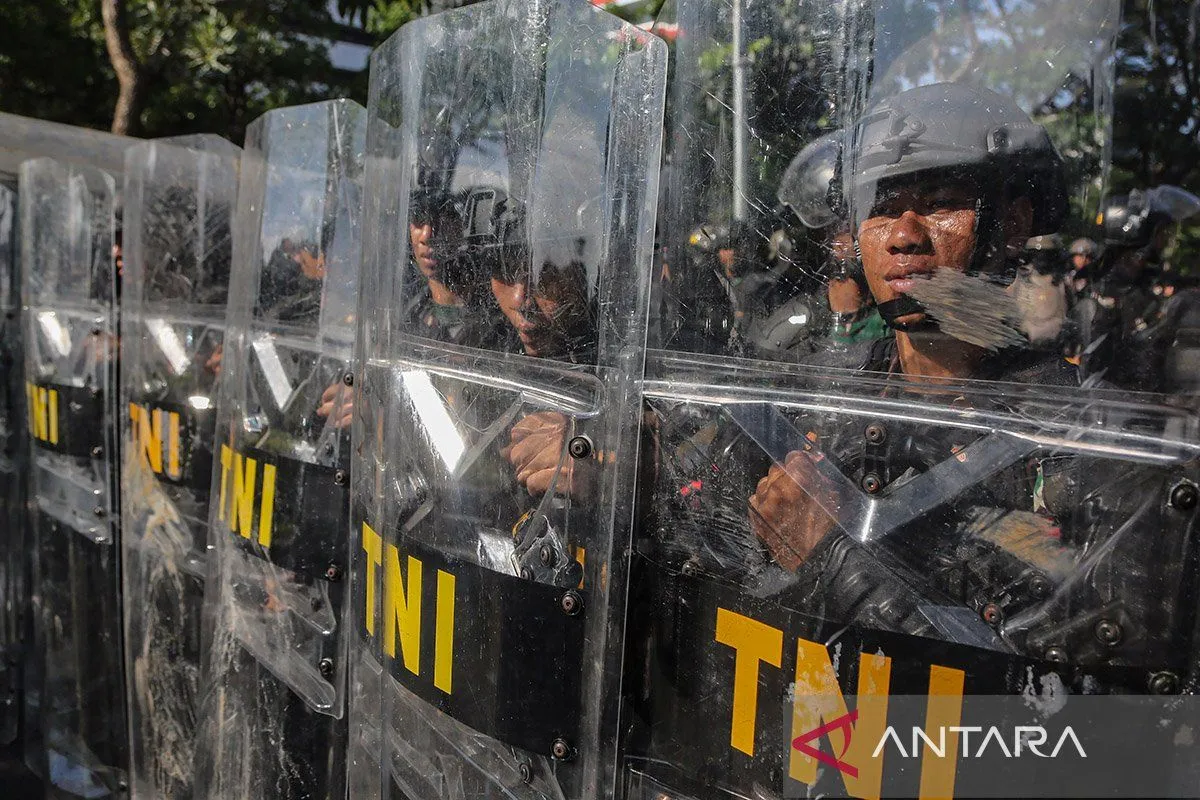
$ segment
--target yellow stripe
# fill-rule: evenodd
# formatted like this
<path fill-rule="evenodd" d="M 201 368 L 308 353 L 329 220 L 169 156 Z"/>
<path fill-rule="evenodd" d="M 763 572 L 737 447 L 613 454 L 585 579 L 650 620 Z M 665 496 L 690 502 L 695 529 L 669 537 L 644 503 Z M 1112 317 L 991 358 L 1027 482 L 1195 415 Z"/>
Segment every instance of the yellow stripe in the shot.
<path fill-rule="evenodd" d="M 58 444 L 58 390 L 50 389 L 48 393 L 49 401 L 49 411 L 48 415 L 49 431 L 49 439 L 51 444 Z"/>
<path fill-rule="evenodd" d="M 276 468 L 274 464 L 263 463 L 263 479 L 262 498 L 260 508 L 259 530 L 258 539 L 260 545 L 266 549 L 270 548 L 272 540 L 272 521 L 275 490 L 275 480 Z"/>
<path fill-rule="evenodd" d="M 179 460 L 180 434 L 180 421 L 178 412 L 168 412 L 168 469 L 170 477 L 177 480 L 182 477 Z"/>
<path fill-rule="evenodd" d="M 449 695 L 452 690 L 455 604 L 455 587 L 456 579 L 453 574 L 440 570 L 438 572 L 435 645 L 434 686 Z"/>

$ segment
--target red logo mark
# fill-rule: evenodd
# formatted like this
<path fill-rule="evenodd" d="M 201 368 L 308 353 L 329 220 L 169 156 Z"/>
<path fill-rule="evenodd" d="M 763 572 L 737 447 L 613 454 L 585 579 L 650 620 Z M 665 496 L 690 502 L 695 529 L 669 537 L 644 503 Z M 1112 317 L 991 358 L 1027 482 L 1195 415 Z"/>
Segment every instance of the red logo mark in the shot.
<path fill-rule="evenodd" d="M 857 721 L 858 713 L 856 709 L 803 734 L 792 741 L 793 748 L 854 778 L 858 778 L 858 768 L 841 760 L 850 746 L 853 724 Z M 836 758 L 823 752 L 810 743 L 838 728 L 842 730 L 844 745 L 842 751 Z"/>

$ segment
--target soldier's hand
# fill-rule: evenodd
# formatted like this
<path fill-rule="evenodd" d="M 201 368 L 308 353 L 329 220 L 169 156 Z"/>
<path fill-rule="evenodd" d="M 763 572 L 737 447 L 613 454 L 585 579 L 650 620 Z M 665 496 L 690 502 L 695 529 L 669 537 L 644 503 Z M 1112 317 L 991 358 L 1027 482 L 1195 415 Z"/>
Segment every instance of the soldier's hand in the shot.
<path fill-rule="evenodd" d="M 221 364 L 223 356 L 223 344 L 218 344 L 214 349 L 210 356 L 206 361 L 204 366 L 215 376 L 220 376 Z"/>
<path fill-rule="evenodd" d="M 758 538 L 763 541 L 779 565 L 786 570 L 793 571 L 801 566 L 821 539 L 836 525 L 835 521 L 805 489 L 800 459 L 808 458 L 805 454 L 794 450 L 786 457 L 784 466 L 773 465 L 766 476 L 760 481 L 749 502 L 751 527 Z"/>
<path fill-rule="evenodd" d="M 333 422 L 335 429 L 343 429 L 351 424 L 354 409 L 353 396 L 350 389 L 345 386 L 342 381 L 336 381 L 324 390 L 318 405 L 316 412 L 318 416 L 325 418 L 335 413 L 336 405 L 336 414 Z M 339 405 L 339 393 L 343 391 Z"/>
<path fill-rule="evenodd" d="M 553 488 L 560 494 L 572 494 L 575 487 L 576 460 L 568 456 L 563 458 L 569 427 L 567 418 L 559 412 L 543 411 L 528 415 L 513 426 L 509 445 L 502 449 L 502 456 L 512 464 L 518 481 L 533 495 L 543 494 L 550 489 L 561 460 L 562 469 Z"/>

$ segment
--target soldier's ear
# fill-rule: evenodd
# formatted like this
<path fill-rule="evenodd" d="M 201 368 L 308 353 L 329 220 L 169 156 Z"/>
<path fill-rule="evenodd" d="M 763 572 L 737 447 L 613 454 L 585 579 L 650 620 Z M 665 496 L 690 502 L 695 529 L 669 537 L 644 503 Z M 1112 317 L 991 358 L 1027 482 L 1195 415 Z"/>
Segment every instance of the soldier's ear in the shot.
<path fill-rule="evenodd" d="M 1033 211 L 1032 204 L 1028 197 L 1022 196 L 1009 201 L 1004 218 L 1004 230 L 1005 244 L 1010 252 L 1023 249 L 1031 234 L 1033 218 Z"/>

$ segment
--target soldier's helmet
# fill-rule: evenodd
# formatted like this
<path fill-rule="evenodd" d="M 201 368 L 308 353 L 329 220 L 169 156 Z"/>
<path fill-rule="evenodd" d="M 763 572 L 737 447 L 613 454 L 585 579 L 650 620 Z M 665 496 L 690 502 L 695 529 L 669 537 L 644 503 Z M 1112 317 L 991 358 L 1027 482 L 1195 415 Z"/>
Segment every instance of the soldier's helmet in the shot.
<path fill-rule="evenodd" d="M 777 191 L 778 200 L 796 215 L 804 226 L 813 229 L 820 229 L 845 221 L 847 215 L 842 191 L 841 168 L 842 131 L 834 131 L 818 138 L 806 146 L 795 156 L 786 169 Z"/>
<path fill-rule="evenodd" d="M 1149 247 L 1158 228 L 1200 214 L 1200 198 L 1185 190 L 1173 185 L 1162 185 L 1146 190 L 1135 190 L 1126 195 L 1113 196 L 1105 202 L 1098 218 L 1105 244 L 1109 246 L 1136 248 Z"/>
<path fill-rule="evenodd" d="M 1099 255 L 1099 246 L 1093 239 L 1082 237 L 1074 240 L 1071 244 L 1069 250 L 1069 255 L 1086 255 L 1094 258 Z"/>
<path fill-rule="evenodd" d="M 857 225 L 869 214 L 879 185 L 895 179 L 925 173 L 944 173 L 969 180 L 979 188 L 982 212 L 992 211 L 1002 195 L 1028 198 L 1033 207 L 1031 236 L 1056 232 L 1068 206 L 1061 159 L 1044 128 L 1036 123 L 1011 100 L 989 90 L 958 83 L 940 83 L 917 87 L 879 101 L 865 112 L 852 129 L 845 191 Z"/>

